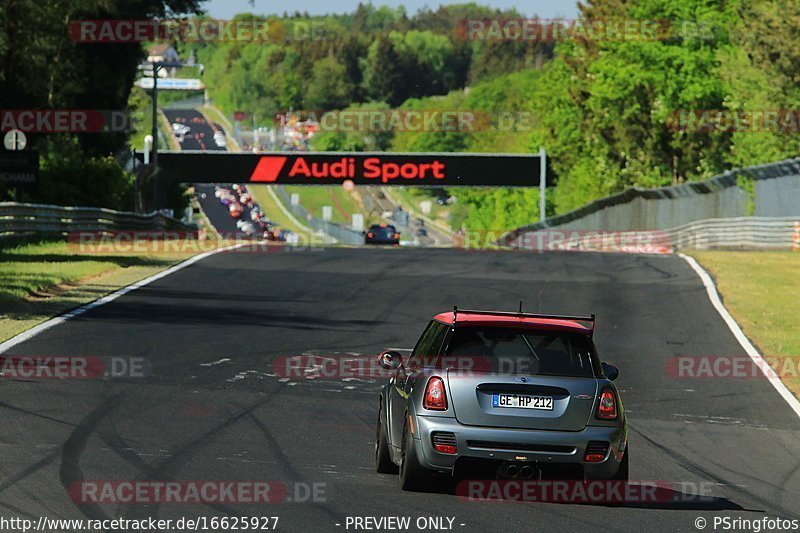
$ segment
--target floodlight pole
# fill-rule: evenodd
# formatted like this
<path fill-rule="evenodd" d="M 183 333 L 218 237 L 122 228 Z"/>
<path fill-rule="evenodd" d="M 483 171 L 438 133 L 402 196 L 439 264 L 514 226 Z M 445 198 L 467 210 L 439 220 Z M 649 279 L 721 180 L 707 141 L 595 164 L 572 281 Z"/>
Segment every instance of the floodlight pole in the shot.
<path fill-rule="evenodd" d="M 158 135 L 157 91 L 158 72 L 163 68 L 181 68 L 187 66 L 180 63 L 158 62 L 151 62 L 153 82 L 152 95 L 152 131 L 153 141 L 151 162 L 154 170 L 157 169 Z"/>
<path fill-rule="evenodd" d="M 539 207 L 539 218 L 540 222 L 544 222 L 546 218 L 545 212 L 546 208 L 546 151 L 544 147 L 540 147 L 539 153 L 540 159 Z"/>
<path fill-rule="evenodd" d="M 161 69 L 162 65 L 158 63 L 153 63 L 152 70 L 153 79 L 152 98 L 152 134 L 153 140 L 151 161 L 154 169 L 157 169 L 158 139 L 157 103 L 157 89 L 158 71 Z"/>
<path fill-rule="evenodd" d="M 185 66 L 179 63 L 157 62 L 151 62 L 153 82 L 152 95 L 152 134 L 153 138 L 151 164 L 152 162 L 152 171 L 151 175 L 153 180 L 158 168 L 158 147 L 159 143 L 158 130 L 157 91 L 158 73 L 162 68 L 180 68 Z M 155 206 L 157 201 L 157 188 L 154 180 L 151 185 L 153 190 L 153 201 Z"/>

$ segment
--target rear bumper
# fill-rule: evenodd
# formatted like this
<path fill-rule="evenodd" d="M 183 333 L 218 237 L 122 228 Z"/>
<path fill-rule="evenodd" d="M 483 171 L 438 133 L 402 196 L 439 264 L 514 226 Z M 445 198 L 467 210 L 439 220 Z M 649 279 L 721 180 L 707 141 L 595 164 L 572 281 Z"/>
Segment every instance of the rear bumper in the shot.
<path fill-rule="evenodd" d="M 560 466 L 581 467 L 586 477 L 594 479 L 610 479 L 617 473 L 627 440 L 627 429 L 625 425 L 621 427 L 588 427 L 578 432 L 540 430 L 529 430 L 468 426 L 462 425 L 455 418 L 436 417 L 416 415 L 418 446 L 420 461 L 429 469 L 451 474 L 458 459 L 525 462 L 538 464 L 549 469 Z M 432 433 L 437 431 L 455 433 L 457 445 L 457 454 L 445 454 L 435 451 L 432 440 Z M 589 441 L 609 442 L 609 449 L 604 460 L 600 462 L 590 463 L 584 461 L 584 452 Z M 561 451 L 531 451 L 536 448 L 563 447 L 572 449 Z M 492 447 L 490 443 L 504 443 L 503 447 Z M 516 449 L 507 443 L 519 444 L 521 449 Z"/>

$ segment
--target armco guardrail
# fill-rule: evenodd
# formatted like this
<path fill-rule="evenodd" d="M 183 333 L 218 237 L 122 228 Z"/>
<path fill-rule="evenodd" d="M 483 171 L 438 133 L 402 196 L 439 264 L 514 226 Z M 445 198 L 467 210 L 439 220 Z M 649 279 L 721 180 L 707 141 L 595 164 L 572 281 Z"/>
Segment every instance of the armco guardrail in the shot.
<path fill-rule="evenodd" d="M 329 236 L 341 244 L 359 245 L 364 243 L 364 235 L 360 232 L 342 226 L 334 223 L 322 220 L 312 215 L 301 205 L 291 205 L 291 200 L 289 194 L 280 186 L 274 186 L 274 188 L 286 207 L 296 216 L 300 218 L 303 222 L 312 228 Z"/>
<path fill-rule="evenodd" d="M 800 221 L 799 217 L 742 217 L 706 220 L 693 222 L 679 227 L 664 231 L 669 246 L 676 251 L 688 249 L 745 248 L 791 249 L 794 242 L 794 232 L 795 224 Z"/>
<path fill-rule="evenodd" d="M 578 251 L 665 253 L 693 249 L 717 249 L 750 248 L 788 250 L 800 247 L 800 216 L 794 217 L 740 217 L 702 220 L 693 222 L 674 228 L 659 230 L 614 231 L 580 230 L 553 227 L 542 229 L 517 231 L 514 238 L 506 241 L 504 245 L 514 250 L 543 251 L 557 250 Z"/>
<path fill-rule="evenodd" d="M 550 218 L 542 222 L 531 224 L 510 232 L 501 239 L 501 243 L 509 242 L 520 232 L 550 228 L 611 231 L 651 230 L 675 228 L 693 222 L 719 218 L 800 216 L 800 158 L 739 169 L 734 169 L 704 181 L 651 189 L 631 188 L 614 195 L 598 199 L 568 213 Z"/>
<path fill-rule="evenodd" d="M 149 231 L 164 230 L 188 230 L 193 229 L 182 222 L 161 213 L 139 214 L 102 208 L 80 207 L 64 207 L 51 205 L 8 202 L 0 202 L 0 236 L 8 236 L 35 233 L 66 233 L 78 231 L 110 231 L 133 230 Z"/>

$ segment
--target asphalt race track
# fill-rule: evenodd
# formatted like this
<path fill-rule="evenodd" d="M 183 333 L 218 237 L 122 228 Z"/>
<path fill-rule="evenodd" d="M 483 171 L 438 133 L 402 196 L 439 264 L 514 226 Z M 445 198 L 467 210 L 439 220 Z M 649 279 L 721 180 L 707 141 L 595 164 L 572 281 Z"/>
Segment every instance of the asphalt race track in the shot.
<path fill-rule="evenodd" d="M 183 143 L 180 143 L 182 150 L 221 151 L 225 151 L 227 147 L 218 147 L 215 143 L 213 137 L 216 129 L 225 132 L 221 125 L 209 123 L 199 111 L 192 109 L 184 109 L 176 108 L 172 109 L 162 109 L 170 124 L 178 122 L 192 128 L 184 137 Z"/>
<path fill-rule="evenodd" d="M 228 207 L 222 204 L 215 195 L 215 185 L 199 185 L 194 185 L 197 199 L 200 204 L 203 211 L 217 232 L 230 238 L 235 237 L 246 237 L 245 233 L 236 226 L 236 220 L 230 214 Z M 249 207 L 242 205 L 242 220 L 251 221 Z M 225 187 L 230 187 L 226 183 Z"/>
<path fill-rule="evenodd" d="M 299 251 L 231 252 L 214 255 L 46 331 L 6 351 L 12 355 L 117 356 L 146 358 L 153 367 L 150 377 L 82 380 L 4 380 L 1 384 L 3 425 L 0 500 L 7 516 L 90 517 L 279 516 L 278 531 L 346 531 L 346 517 L 411 516 L 412 522 L 421 516 L 454 518 L 453 530 L 468 532 L 621 530 L 694 531 L 696 517 L 716 517 L 798 517 L 800 513 L 800 420 L 765 379 L 675 379 L 667 370 L 667 360 L 676 355 L 745 355 L 711 304 L 697 275 L 680 257 L 566 253 L 540 254 L 423 249 L 327 249 Z M 373 438 L 380 379 L 283 378 L 273 363 L 283 356 L 307 353 L 368 358 L 385 347 L 411 347 L 431 315 L 453 306 L 514 309 L 522 297 L 527 311 L 598 314 L 596 338 L 601 355 L 621 368 L 620 385 L 631 424 L 631 479 L 703 484 L 713 496 L 699 502 L 677 487 L 674 502 L 614 506 L 509 502 L 470 502 L 444 490 L 434 493 L 401 493 L 394 477 L 373 472 Z M 290 499 L 302 484 L 324 483 L 324 501 L 313 503 L 284 502 L 272 505 L 74 504 L 66 489 L 81 480 L 135 480 L 278 480 L 289 487 Z"/>

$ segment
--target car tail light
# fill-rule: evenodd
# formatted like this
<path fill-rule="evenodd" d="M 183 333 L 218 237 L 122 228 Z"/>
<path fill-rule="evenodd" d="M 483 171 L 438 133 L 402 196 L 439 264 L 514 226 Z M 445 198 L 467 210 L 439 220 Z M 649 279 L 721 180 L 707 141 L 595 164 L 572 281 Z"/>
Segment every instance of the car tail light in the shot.
<path fill-rule="evenodd" d="M 604 389 L 601 394 L 597 412 L 597 418 L 604 420 L 613 420 L 617 418 L 617 408 L 616 397 L 611 389 Z"/>
<path fill-rule="evenodd" d="M 399 237 L 399 233 L 395 233 L 394 236 L 395 239 L 398 239 Z"/>
<path fill-rule="evenodd" d="M 443 411 L 447 409 L 447 403 L 444 385 L 442 378 L 433 375 L 428 382 L 425 391 L 423 406 L 425 409 L 432 410 Z"/>
<path fill-rule="evenodd" d="M 373 237 L 373 233 L 371 232 L 370 232 L 367 234 L 369 238 L 372 238 Z"/>

